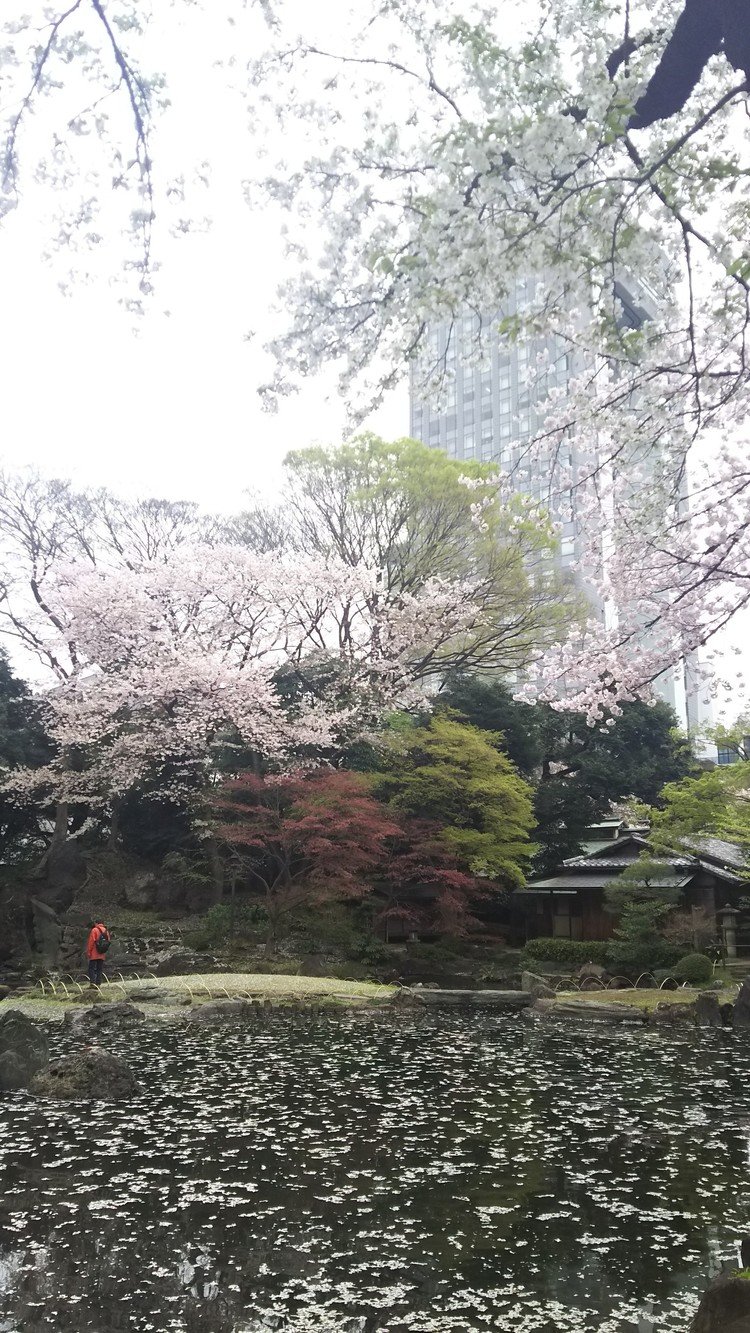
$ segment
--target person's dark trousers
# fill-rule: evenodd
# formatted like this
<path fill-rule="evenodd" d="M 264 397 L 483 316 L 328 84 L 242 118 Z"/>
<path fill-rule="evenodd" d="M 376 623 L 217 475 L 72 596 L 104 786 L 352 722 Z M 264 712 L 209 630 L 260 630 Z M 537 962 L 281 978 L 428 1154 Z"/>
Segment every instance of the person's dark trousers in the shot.
<path fill-rule="evenodd" d="M 103 978 L 103 959 L 90 959 L 88 963 L 88 974 L 90 983 L 95 986 L 100 986 Z"/>

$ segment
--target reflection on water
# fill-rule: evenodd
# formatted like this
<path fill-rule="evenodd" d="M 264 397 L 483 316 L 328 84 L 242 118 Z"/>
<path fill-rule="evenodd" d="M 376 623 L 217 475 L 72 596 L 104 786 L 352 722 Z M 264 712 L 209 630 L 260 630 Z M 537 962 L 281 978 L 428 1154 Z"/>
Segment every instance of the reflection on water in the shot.
<path fill-rule="evenodd" d="M 518 1020 L 473 1014 L 422 1016 L 341 1015 L 316 1021 L 281 1013 L 254 1030 L 151 1028 L 110 1043 L 129 1059 L 146 1090 L 137 1100 L 118 1105 L 46 1103 L 18 1093 L 4 1101 L 0 1126 L 0 1331 L 7 1333 L 78 1330 L 237 1333 L 285 1324 L 306 1330 L 355 1329 L 450 1333 L 491 1328 L 504 1333 L 618 1333 L 639 1328 L 639 1314 L 650 1308 L 658 1333 L 684 1333 L 695 1298 L 717 1257 L 730 1257 L 750 1221 L 748 1158 L 750 1047 L 721 1033 L 689 1038 L 627 1032 L 535 1029 Z"/>

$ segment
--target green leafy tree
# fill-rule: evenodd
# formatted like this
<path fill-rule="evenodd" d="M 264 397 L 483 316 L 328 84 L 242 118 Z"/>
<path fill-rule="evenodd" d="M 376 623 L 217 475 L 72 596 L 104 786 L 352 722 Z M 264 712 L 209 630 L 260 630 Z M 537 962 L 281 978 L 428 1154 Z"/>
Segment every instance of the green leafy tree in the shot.
<path fill-rule="evenodd" d="M 657 904 L 661 909 L 664 917 L 679 901 L 680 891 L 675 881 L 675 876 L 670 864 L 650 856 L 642 856 L 613 880 L 604 893 L 606 906 L 613 915 L 620 916 L 629 908 L 646 904 Z"/>
<path fill-rule="evenodd" d="M 565 631 L 582 606 L 570 580 L 555 569 L 549 558 L 557 544 L 544 508 L 516 497 L 508 498 L 493 467 L 473 461 L 453 461 L 444 453 L 407 438 L 390 443 L 368 433 L 336 448 L 316 447 L 290 453 L 285 461 L 286 486 L 277 512 L 268 513 L 258 505 L 237 519 L 234 532 L 256 550 L 268 549 L 268 531 L 287 549 L 353 568 L 365 566 L 380 573 L 370 598 L 374 604 L 408 610 L 408 599 L 438 581 L 466 584 L 466 599 L 475 611 L 461 641 L 450 635 L 420 656 L 419 624 L 414 625 L 414 650 L 423 676 L 461 669 L 517 668 L 526 666 Z M 343 607 L 338 633 L 344 651 L 357 631 L 356 614 Z"/>
<path fill-rule="evenodd" d="M 630 972 L 648 971 L 666 965 L 673 961 L 677 952 L 674 945 L 669 943 L 664 934 L 665 925 L 679 899 L 680 891 L 669 865 L 652 857 L 644 856 L 624 871 L 605 890 L 605 900 L 608 910 L 619 919 L 609 951 L 612 963 Z"/>
<path fill-rule="evenodd" d="M 530 705 L 514 700 L 512 689 L 499 677 L 454 672 L 446 681 L 436 701 L 436 711 L 454 711 L 460 718 L 481 729 L 501 736 L 504 750 L 522 774 L 529 777 L 541 770 L 545 752 L 543 730 L 543 722 L 549 710 L 543 705 Z"/>
<path fill-rule="evenodd" d="M 652 836 L 657 846 L 674 847 L 684 842 L 690 844 L 704 837 L 713 836 L 734 844 L 750 855 L 750 772 L 743 763 L 710 770 L 665 786 L 660 795 L 661 809 L 651 810 Z"/>
<path fill-rule="evenodd" d="M 524 775 L 534 780 L 535 839 L 539 847 L 534 867 L 542 873 L 552 873 L 564 859 L 578 853 L 586 827 L 609 812 L 612 803 L 631 797 L 649 807 L 659 800 L 663 785 L 681 779 L 697 769 L 687 740 L 676 729 L 674 712 L 661 701 L 652 706 L 637 701 L 623 705 L 622 714 L 611 726 L 588 727 L 584 715 L 555 709 L 545 704 L 530 705 L 514 700 L 510 688 L 498 678 L 483 679 L 465 674 L 451 677 L 439 697 L 438 708 L 451 709 L 469 722 L 501 736 L 503 747 Z"/>
<path fill-rule="evenodd" d="M 14 674 L 5 655 L 0 650 L 0 784 L 6 770 L 21 766 L 33 768 L 46 762 L 51 750 L 44 731 L 38 707 L 26 684 Z M 40 850 L 44 844 L 39 827 L 40 809 L 32 803 L 25 804 L 4 794 L 0 785 L 0 856 L 6 861 L 24 859 Z"/>
<path fill-rule="evenodd" d="M 502 750 L 498 736 L 445 717 L 436 716 L 426 725 L 410 725 L 391 735 L 383 760 L 383 771 L 374 778 L 375 789 L 390 808 L 416 818 L 429 820 L 440 827 L 442 841 L 452 850 L 461 869 L 487 877 L 506 888 L 522 886 L 533 850 L 531 839 L 533 820 L 531 789 Z"/>

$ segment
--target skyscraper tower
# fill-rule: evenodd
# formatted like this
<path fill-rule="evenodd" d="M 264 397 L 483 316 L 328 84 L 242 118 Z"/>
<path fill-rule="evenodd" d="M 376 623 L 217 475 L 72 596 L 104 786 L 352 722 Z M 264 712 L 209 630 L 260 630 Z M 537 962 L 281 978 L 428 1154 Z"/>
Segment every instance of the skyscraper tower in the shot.
<path fill-rule="evenodd" d="M 550 465 L 543 452 L 529 449 L 543 422 L 545 397 L 551 390 L 562 391 L 584 366 L 581 356 L 555 335 L 514 340 L 501 333 L 501 321 L 523 313 L 534 297 L 535 279 L 520 277 L 501 314 L 466 313 L 449 323 L 431 325 L 419 363 L 412 367 L 410 385 L 410 436 L 455 458 L 495 462 L 508 477 L 513 490 L 549 505 L 560 526 L 559 564 L 563 569 L 572 567 L 582 555 L 583 536 L 575 520 L 575 499 L 561 507 L 550 494 Z M 693 663 L 680 663 L 655 683 L 656 693 L 674 708 L 681 727 L 691 733 L 706 721 L 707 712 Z M 615 283 L 622 325 L 639 328 L 655 311 L 655 296 L 634 280 Z M 566 455 L 555 460 L 575 471 L 589 460 L 571 439 Z M 438 396 L 419 389 L 430 378 L 443 381 Z M 592 605 L 593 613 L 604 615 L 603 608 Z"/>

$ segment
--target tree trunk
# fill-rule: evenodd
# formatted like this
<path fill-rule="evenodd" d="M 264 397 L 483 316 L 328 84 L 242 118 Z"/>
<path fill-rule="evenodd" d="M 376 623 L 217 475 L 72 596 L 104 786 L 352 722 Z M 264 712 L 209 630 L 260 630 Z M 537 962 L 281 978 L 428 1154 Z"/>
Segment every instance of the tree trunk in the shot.
<path fill-rule="evenodd" d="M 230 935 L 234 938 L 235 932 L 236 890 L 238 871 L 236 865 L 233 865 L 230 872 Z"/>
<path fill-rule="evenodd" d="M 113 800 L 111 804 L 111 810 L 108 839 L 107 844 L 108 850 L 115 851 L 119 840 L 119 820 L 120 804 L 118 800 Z"/>
<path fill-rule="evenodd" d="M 69 807 L 67 802 L 58 802 L 55 807 L 55 817 L 51 841 L 35 869 L 35 875 L 40 876 L 44 873 L 51 861 L 66 843 L 69 823 Z"/>
<path fill-rule="evenodd" d="M 210 838 L 208 845 L 208 856 L 213 888 L 212 903 L 216 904 L 222 901 L 224 889 L 224 879 L 223 868 L 218 843 L 215 838 Z"/>

